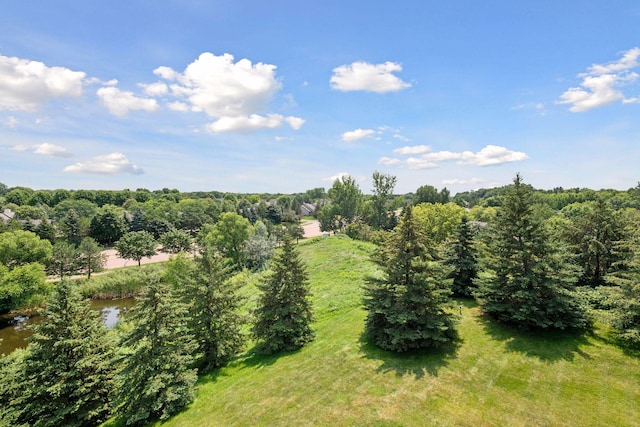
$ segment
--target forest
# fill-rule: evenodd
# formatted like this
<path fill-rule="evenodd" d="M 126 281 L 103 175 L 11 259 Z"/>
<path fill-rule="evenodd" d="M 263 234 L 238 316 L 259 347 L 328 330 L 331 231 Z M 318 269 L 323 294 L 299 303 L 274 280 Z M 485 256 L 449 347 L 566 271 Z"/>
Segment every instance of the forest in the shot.
<path fill-rule="evenodd" d="M 518 174 L 511 185 L 450 195 L 448 190 L 425 185 L 408 194 L 395 194 L 396 177 L 375 171 L 372 176 L 373 189 L 366 195 L 351 176 L 339 177 L 328 190 L 317 188 L 296 194 L 233 194 L 214 191 L 182 193 L 177 190 L 38 190 L 0 185 L 0 313 L 39 310 L 47 321 L 36 326 L 27 348 L 1 357 L 0 425 L 137 425 L 179 417 L 222 372 L 232 371 L 247 358 L 273 363 L 280 354 L 295 354 L 324 339 L 323 321 L 352 311 L 361 330 L 360 353 L 381 355 L 403 367 L 436 355 L 441 361 L 461 352 L 469 330 L 471 312 L 491 332 L 503 328 L 518 337 L 571 342 L 602 333 L 613 351 L 622 351 L 636 366 L 640 344 L 640 185 L 626 190 L 534 189 Z M 114 298 L 132 296 L 138 301 L 116 328 L 107 330 L 88 304 L 88 298 Z M 363 273 L 347 280 L 330 268 L 317 268 L 323 245 L 348 245 L 349 269 Z M 103 249 L 110 248 L 139 264 L 121 271 L 104 272 Z M 301 220 L 317 219 L 326 236 L 303 240 Z M 146 268 L 139 261 L 161 250 L 173 255 L 168 262 Z M 638 371 L 627 380 L 633 389 L 640 381 Z M 553 419 L 539 419 L 531 425 L 553 423 Z M 341 296 L 331 299 L 337 289 Z"/>

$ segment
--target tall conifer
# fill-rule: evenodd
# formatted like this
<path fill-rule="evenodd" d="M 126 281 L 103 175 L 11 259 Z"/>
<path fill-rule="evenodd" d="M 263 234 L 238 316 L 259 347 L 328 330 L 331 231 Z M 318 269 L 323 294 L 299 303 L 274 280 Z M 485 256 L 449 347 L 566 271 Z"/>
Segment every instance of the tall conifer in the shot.
<path fill-rule="evenodd" d="M 558 243 L 551 241 L 543 224 L 535 216 L 532 209 L 532 189 L 523 183 L 519 173 L 505 196 L 489 234 L 488 247 L 487 274 L 483 275 L 478 293 L 479 299 L 485 311 L 499 320 L 511 323 L 525 329 L 580 329 L 588 325 L 584 308 L 578 302 L 572 291 L 573 286 L 579 274 L 576 267 L 568 262 Z"/>
<path fill-rule="evenodd" d="M 29 339 L 29 346 L 24 358 L 23 367 L 24 382 L 20 385 L 22 390 L 13 402 L 20 412 L 16 422 L 34 426 L 74 426 L 97 425 L 109 416 L 113 387 L 113 372 L 109 362 L 112 355 L 112 344 L 107 337 L 107 332 L 101 321 L 100 314 L 90 309 L 88 300 L 84 300 L 69 282 L 62 281 L 56 288 L 44 312 L 45 321 L 33 327 L 34 333 Z"/>
<path fill-rule="evenodd" d="M 310 287 L 306 268 L 295 247 L 291 236 L 285 235 L 281 250 L 271 261 L 271 271 L 266 283 L 259 285 L 261 292 L 255 314 L 256 319 L 254 324 L 253 331 L 255 338 L 259 340 L 261 349 L 268 354 L 280 352 L 297 350 L 313 339 L 315 335 L 311 327 L 313 319 L 312 308 L 310 300 Z"/>
<path fill-rule="evenodd" d="M 415 349 L 437 347 L 456 339 L 454 315 L 444 310 L 451 292 L 442 267 L 436 256 L 434 247 L 428 247 L 409 206 L 405 210 L 395 233 L 377 250 L 372 259 L 382 270 L 382 277 L 369 277 L 365 286 L 364 306 L 367 313 L 365 332 L 372 343 L 384 349 L 399 352 Z"/>

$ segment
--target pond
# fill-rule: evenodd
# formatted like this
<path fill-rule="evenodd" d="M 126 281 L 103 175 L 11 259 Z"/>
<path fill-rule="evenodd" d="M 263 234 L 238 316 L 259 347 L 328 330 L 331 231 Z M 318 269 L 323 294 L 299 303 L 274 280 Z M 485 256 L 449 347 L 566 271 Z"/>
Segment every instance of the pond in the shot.
<path fill-rule="evenodd" d="M 0 355 L 10 353 L 17 348 L 24 348 L 28 345 L 26 340 L 32 333 L 28 326 L 41 323 L 44 317 L 37 315 L 0 315 Z M 101 312 L 102 320 L 106 327 L 113 328 L 117 323 L 121 315 L 129 309 L 135 304 L 135 299 L 131 298 L 126 299 L 110 300 L 91 300 L 90 305 L 92 309 Z"/>

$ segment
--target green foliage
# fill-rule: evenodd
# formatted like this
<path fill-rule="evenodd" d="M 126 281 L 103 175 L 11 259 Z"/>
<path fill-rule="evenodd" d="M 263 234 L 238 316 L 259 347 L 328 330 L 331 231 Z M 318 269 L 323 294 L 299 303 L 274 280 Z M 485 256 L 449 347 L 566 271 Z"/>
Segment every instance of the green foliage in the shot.
<path fill-rule="evenodd" d="M 160 270 L 164 266 L 154 264 L 139 267 L 114 270 L 102 275 L 96 276 L 84 282 L 79 285 L 80 292 L 85 296 L 99 299 L 118 298 L 127 298 L 139 295 L 143 289 L 153 276 L 157 275 Z"/>
<path fill-rule="evenodd" d="M 214 247 L 225 257 L 230 259 L 236 268 L 240 268 L 245 265 L 244 258 L 244 246 L 246 241 L 249 237 L 251 226 L 248 220 L 234 212 L 226 212 L 221 215 L 219 220 L 214 226 L 204 230 L 203 242 L 205 246 L 210 245 Z"/>
<path fill-rule="evenodd" d="M 87 279 L 91 279 L 91 274 L 94 272 L 99 272 L 103 270 L 107 260 L 106 255 L 102 253 L 102 249 L 98 243 L 93 239 L 89 237 L 86 237 L 82 239 L 78 248 L 79 254 L 79 268 L 83 271 L 87 273 Z"/>
<path fill-rule="evenodd" d="M 197 343 L 196 356 L 196 366 L 204 370 L 209 370 L 223 365 L 239 351 L 244 342 L 244 336 L 239 332 L 244 320 L 237 312 L 242 299 L 238 296 L 237 287 L 230 280 L 232 271 L 225 264 L 225 260 L 214 250 L 205 250 L 201 255 L 195 258 L 193 262 L 181 255 L 169 262 L 167 276 L 180 298 L 187 305 L 188 331 Z"/>
<path fill-rule="evenodd" d="M 346 227 L 345 232 L 346 235 L 353 239 L 365 241 L 372 241 L 372 231 L 371 227 L 367 224 L 361 221 L 357 221 L 350 224 Z"/>
<path fill-rule="evenodd" d="M 63 234 L 66 240 L 70 243 L 77 245 L 81 242 L 82 238 L 87 232 L 87 226 L 83 223 L 87 221 L 86 219 L 83 221 L 75 210 L 70 208 L 58 223 L 58 228 Z"/>
<path fill-rule="evenodd" d="M 310 287 L 306 268 L 290 237 L 285 236 L 281 250 L 272 260 L 271 271 L 266 281 L 258 286 L 261 292 L 255 312 L 255 322 L 253 328 L 253 335 L 259 342 L 259 349 L 266 354 L 297 350 L 313 339 L 315 335 L 311 327 L 313 319 L 312 307 L 310 299 Z"/>
<path fill-rule="evenodd" d="M 46 300 L 52 288 L 51 284 L 46 282 L 46 276 L 44 266 L 38 263 L 31 263 L 18 266 L 10 270 L 6 267 L 0 264 L 0 313 L 4 313 L 16 309 L 37 306 Z"/>
<path fill-rule="evenodd" d="M 564 231 L 565 238 L 570 242 L 582 268 L 582 274 L 580 278 L 580 284 L 594 286 L 599 286 L 605 283 L 605 277 L 615 263 L 625 258 L 625 254 L 619 251 L 625 246 L 620 243 L 629 238 L 626 232 L 626 225 L 622 213 L 614 211 L 602 198 L 597 201 L 571 205 L 563 210 L 569 221 Z"/>
<path fill-rule="evenodd" d="M 52 253 L 52 246 L 49 241 L 40 239 L 35 233 L 28 231 L 17 230 L 15 231 L 0 233 L 0 264 L 4 265 L 12 269 L 18 266 L 36 262 L 46 265 L 51 257 Z"/>
<path fill-rule="evenodd" d="M 34 426 L 76 426 L 95 425 L 106 419 L 109 414 L 113 387 L 113 371 L 109 362 L 112 356 L 112 346 L 98 313 L 90 309 L 88 304 L 68 282 L 62 281 L 56 288 L 43 314 L 46 321 L 34 327 L 34 333 L 29 339 L 29 346 L 22 363 L 23 377 L 19 383 L 20 391 L 14 393 L 11 403 L 16 412 L 16 423 Z"/>
<path fill-rule="evenodd" d="M 18 419 L 20 412 L 15 403 L 22 393 L 22 389 L 25 380 L 24 369 L 24 360 L 25 350 L 21 349 L 16 349 L 8 355 L 0 357 L 0 378 L 3 378 L 0 382 L 0 426 L 7 427 L 28 427 L 27 425 L 19 422 Z"/>
<path fill-rule="evenodd" d="M 342 231 L 349 224 L 355 221 L 359 214 L 363 200 L 363 195 L 354 178 L 350 176 L 346 175 L 335 180 L 331 189 L 329 189 L 328 194 L 331 204 L 326 206 L 322 209 L 323 215 L 330 218 L 321 220 L 321 225 L 325 224 L 332 224 L 331 228 L 321 228 L 325 231 Z"/>
<path fill-rule="evenodd" d="M 613 306 L 613 313 L 612 324 L 617 329 L 617 333 L 620 339 L 627 344 L 640 349 L 640 241 L 636 238 L 625 243 L 627 247 L 624 252 L 628 253 L 626 258 L 617 262 L 615 272 L 608 275 L 607 279 L 619 287 L 613 291 L 613 296 L 610 300 Z"/>
<path fill-rule="evenodd" d="M 66 241 L 58 241 L 53 245 L 52 252 L 52 256 L 50 260 L 48 268 L 50 272 L 59 276 L 61 280 L 66 276 L 71 275 L 76 272 L 79 266 L 79 257 L 80 257 L 78 249 L 72 244 Z"/>
<path fill-rule="evenodd" d="M 553 242 L 549 237 L 543 223 L 537 220 L 532 211 L 532 189 L 522 183 L 520 175 L 516 175 L 513 185 L 505 196 L 497 217 L 488 234 L 486 264 L 485 273 L 480 276 L 478 296 L 485 311 L 499 320 L 515 324 L 520 328 L 547 329 L 582 329 L 587 327 L 589 323 L 584 308 L 580 304 L 572 291 L 576 276 L 576 268 L 567 261 L 567 257 L 558 242 Z"/>
<path fill-rule="evenodd" d="M 151 278 L 144 294 L 129 312 L 126 321 L 131 324 L 120 340 L 120 350 L 117 359 L 119 370 L 116 376 L 116 413 L 119 419 L 125 421 L 127 425 L 137 425 L 156 419 L 165 420 L 192 401 L 194 393 L 194 385 L 197 378 L 197 371 L 191 368 L 193 361 L 192 353 L 196 347 L 186 328 L 186 307 L 172 295 L 169 285 L 162 283 L 159 276 Z"/>
<path fill-rule="evenodd" d="M 258 221 L 254 226 L 251 234 L 244 247 L 244 255 L 247 265 L 247 267 L 254 271 L 259 271 L 265 269 L 269 261 L 272 257 L 275 251 L 276 243 L 274 236 L 270 235 L 266 226 L 263 222 Z"/>
<path fill-rule="evenodd" d="M 141 259 L 144 257 L 150 257 L 157 254 L 156 243 L 151 233 L 144 231 L 137 231 L 135 232 L 129 232 L 123 235 L 117 242 L 115 246 L 118 254 L 121 258 L 135 260 L 139 267 L 141 264 Z"/>
<path fill-rule="evenodd" d="M 175 254 L 181 252 L 190 252 L 192 248 L 192 238 L 190 234 L 182 230 L 174 229 L 160 236 L 159 242 L 162 246 L 161 252 Z"/>
<path fill-rule="evenodd" d="M 454 231 L 454 235 L 447 248 L 448 256 L 446 261 L 451 269 L 448 278 L 452 279 L 452 291 L 455 296 L 469 298 L 473 297 L 477 287 L 474 282 L 478 275 L 477 257 L 473 241 L 474 237 L 472 228 L 469 224 L 467 217 L 463 216 L 460 223 Z"/>
<path fill-rule="evenodd" d="M 124 218 L 122 209 L 112 205 L 105 205 L 99 209 L 99 210 L 91 220 L 90 227 L 90 234 L 95 240 L 104 245 L 110 245 L 119 240 L 128 230 L 128 226 Z"/>
<path fill-rule="evenodd" d="M 449 284 L 445 279 L 445 272 L 436 257 L 433 248 L 427 247 L 419 225 L 412 213 L 413 209 L 409 205 L 405 210 L 396 231 L 374 254 L 371 260 L 382 269 L 382 277 L 368 277 L 364 292 L 364 307 L 368 314 L 365 323 L 365 334 L 372 343 L 386 350 L 398 352 L 426 348 L 437 348 L 456 339 L 454 315 L 445 311 L 450 293 Z"/>
<path fill-rule="evenodd" d="M 373 183 L 372 214 L 368 222 L 372 229 L 377 230 L 389 230 L 395 228 L 396 222 L 391 203 L 391 199 L 397 181 L 397 177 L 376 171 L 375 170 L 372 176 Z"/>
<path fill-rule="evenodd" d="M 423 203 L 413 207 L 413 215 L 424 236 L 432 242 L 436 244 L 440 244 L 450 237 L 456 227 L 464 214 L 464 209 L 452 203 L 443 204 L 441 203 Z"/>

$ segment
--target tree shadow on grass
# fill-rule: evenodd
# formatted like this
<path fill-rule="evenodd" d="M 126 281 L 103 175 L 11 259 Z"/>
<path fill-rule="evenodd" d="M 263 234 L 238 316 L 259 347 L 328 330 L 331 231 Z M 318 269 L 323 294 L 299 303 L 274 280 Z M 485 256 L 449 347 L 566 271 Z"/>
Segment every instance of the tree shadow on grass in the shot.
<path fill-rule="evenodd" d="M 535 357 L 545 362 L 550 363 L 562 360 L 573 361 L 577 355 L 585 359 L 590 359 L 589 355 L 580 348 L 589 345 L 587 337 L 591 335 L 591 332 L 577 331 L 545 330 L 523 330 L 511 325 L 499 322 L 484 314 L 480 320 L 487 333 L 495 340 L 505 342 L 507 350 L 524 354 L 531 357 Z"/>
<path fill-rule="evenodd" d="M 460 339 L 436 349 L 427 349 L 415 350 L 399 353 L 384 350 L 376 346 L 369 342 L 364 333 L 360 337 L 360 351 L 367 359 L 383 361 L 377 369 L 378 372 L 384 372 L 394 371 L 397 376 L 413 375 L 417 379 L 421 379 L 426 375 L 437 376 L 440 369 L 447 366 L 450 360 L 456 357 L 457 350 L 461 343 Z"/>

